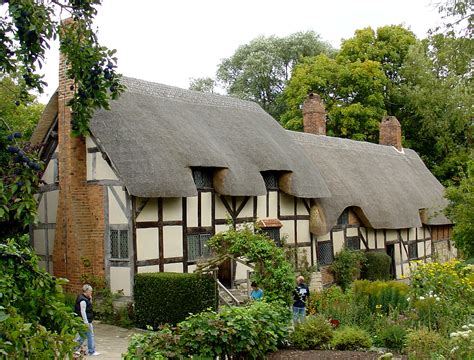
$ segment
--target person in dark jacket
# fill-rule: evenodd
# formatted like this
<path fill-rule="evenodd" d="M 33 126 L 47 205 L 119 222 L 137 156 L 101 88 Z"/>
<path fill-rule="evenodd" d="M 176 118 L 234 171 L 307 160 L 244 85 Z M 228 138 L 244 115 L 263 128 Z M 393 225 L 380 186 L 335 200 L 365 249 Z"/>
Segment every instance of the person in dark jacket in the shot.
<path fill-rule="evenodd" d="M 294 290 L 293 293 L 294 304 L 293 305 L 293 320 L 295 325 L 304 321 L 305 317 L 306 305 L 306 301 L 309 297 L 310 292 L 308 287 L 304 282 L 304 276 L 297 276 L 297 285 Z"/>
<path fill-rule="evenodd" d="M 81 317 L 83 321 L 88 327 L 86 334 L 87 338 L 88 350 L 88 356 L 96 356 L 101 354 L 95 351 L 94 335 L 92 322 L 93 320 L 92 297 L 92 292 L 93 290 L 91 286 L 87 284 L 85 284 L 82 289 L 84 291 L 77 297 L 75 307 L 75 315 Z M 76 355 L 79 355 L 79 350 L 83 343 L 85 339 L 80 333 L 77 340 L 78 344 L 76 351 Z"/>

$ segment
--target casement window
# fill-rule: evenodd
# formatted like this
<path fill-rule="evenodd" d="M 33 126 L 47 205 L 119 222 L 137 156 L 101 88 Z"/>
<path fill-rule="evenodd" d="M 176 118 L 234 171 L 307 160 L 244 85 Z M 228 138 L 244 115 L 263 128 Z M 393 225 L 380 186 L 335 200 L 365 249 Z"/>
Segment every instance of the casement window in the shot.
<path fill-rule="evenodd" d="M 111 259 L 128 259 L 129 255 L 128 247 L 129 245 L 128 234 L 128 230 L 111 229 L 109 235 L 110 243 Z"/>
<path fill-rule="evenodd" d="M 337 225 L 348 225 L 349 221 L 349 209 L 345 209 L 338 219 L 337 221 Z"/>
<path fill-rule="evenodd" d="M 410 260 L 413 259 L 417 259 L 418 257 L 418 247 L 417 242 L 412 242 L 408 244 L 408 257 Z"/>
<path fill-rule="evenodd" d="M 273 171 L 263 171 L 261 173 L 264 180 L 267 191 L 270 190 L 278 190 L 279 187 L 278 182 L 278 173 Z"/>
<path fill-rule="evenodd" d="M 197 189 L 211 189 L 213 188 L 212 175 L 212 170 L 204 168 L 193 168 L 192 171 L 194 181 Z"/>
<path fill-rule="evenodd" d="M 334 259 L 333 252 L 333 246 L 331 241 L 328 241 L 324 242 L 319 242 L 317 243 L 318 255 L 318 259 L 319 265 L 328 265 L 332 263 Z"/>
<path fill-rule="evenodd" d="M 346 238 L 346 248 L 350 250 L 360 250 L 360 241 L 358 236 L 352 236 Z"/>
<path fill-rule="evenodd" d="M 274 241 L 277 246 L 281 246 L 280 229 L 281 228 L 275 227 L 271 227 L 267 228 L 262 228 L 261 231 L 267 236 Z"/>
<path fill-rule="evenodd" d="M 208 239 L 212 236 L 211 233 L 200 233 L 198 234 L 188 234 L 187 237 L 188 261 L 194 261 L 201 258 L 203 259 L 211 257 L 211 252 L 207 244 Z"/>

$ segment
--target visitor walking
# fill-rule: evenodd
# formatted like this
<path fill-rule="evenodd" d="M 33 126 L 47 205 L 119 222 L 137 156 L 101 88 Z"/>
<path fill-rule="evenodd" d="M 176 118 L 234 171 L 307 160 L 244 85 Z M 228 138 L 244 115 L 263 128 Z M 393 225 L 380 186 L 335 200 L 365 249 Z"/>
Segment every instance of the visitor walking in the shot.
<path fill-rule="evenodd" d="M 304 321 L 305 317 L 306 305 L 306 301 L 309 297 L 309 289 L 304 282 L 304 276 L 297 276 L 297 285 L 294 290 L 293 293 L 294 304 L 293 305 L 293 321 L 295 325 Z"/>
<path fill-rule="evenodd" d="M 80 316 L 84 322 L 88 327 L 86 332 L 88 349 L 88 356 L 96 356 L 101 354 L 95 350 L 94 335 L 92 321 L 93 321 L 92 298 L 92 292 L 93 290 L 91 286 L 87 284 L 85 284 L 82 289 L 82 293 L 77 297 L 75 307 L 75 312 L 76 316 Z M 77 339 L 78 345 L 75 352 L 76 355 L 80 355 L 80 349 L 85 339 L 81 333 Z"/>

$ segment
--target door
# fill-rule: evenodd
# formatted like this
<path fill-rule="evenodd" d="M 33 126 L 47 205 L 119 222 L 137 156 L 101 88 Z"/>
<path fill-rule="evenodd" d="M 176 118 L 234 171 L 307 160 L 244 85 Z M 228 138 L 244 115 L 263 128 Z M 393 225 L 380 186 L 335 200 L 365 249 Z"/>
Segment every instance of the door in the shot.
<path fill-rule="evenodd" d="M 387 255 L 389 255 L 391 259 L 390 270 L 390 275 L 392 279 L 395 279 L 396 278 L 395 257 L 395 245 L 393 244 L 388 244 L 387 246 L 386 244 L 386 249 Z"/>

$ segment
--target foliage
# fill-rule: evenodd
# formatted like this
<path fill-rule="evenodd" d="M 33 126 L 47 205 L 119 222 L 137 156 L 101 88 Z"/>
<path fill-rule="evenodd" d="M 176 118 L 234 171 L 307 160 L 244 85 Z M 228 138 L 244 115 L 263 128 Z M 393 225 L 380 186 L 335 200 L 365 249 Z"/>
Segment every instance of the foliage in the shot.
<path fill-rule="evenodd" d="M 294 286 L 294 275 L 291 265 L 286 259 L 283 249 L 276 246 L 275 242 L 262 233 L 254 233 L 249 227 L 244 227 L 240 229 L 232 228 L 225 232 L 218 233 L 208 240 L 208 244 L 217 256 L 221 255 L 225 256 L 228 255 L 235 258 L 244 257 L 248 262 L 253 264 L 255 269 L 253 279 L 265 292 L 265 298 L 270 301 L 277 300 L 281 300 L 289 304 L 291 303 L 291 296 Z"/>
<path fill-rule="evenodd" d="M 74 116 L 72 123 L 73 127 L 73 133 L 77 135 L 87 135 L 89 130 L 89 122 L 95 108 L 108 108 L 108 101 L 117 97 L 123 90 L 123 86 L 119 84 L 120 76 L 115 70 L 116 58 L 113 57 L 115 51 L 109 50 L 98 43 L 97 35 L 92 26 L 93 19 L 97 13 L 96 6 L 101 4 L 101 0 L 91 0 L 75 1 L 71 0 L 25 1 L 13 0 L 4 2 L 6 9 L 7 15 L 0 20 L 0 55 L 0 75 L 9 74 L 19 79 L 20 95 L 16 101 L 22 101 L 28 97 L 28 90 L 35 89 L 42 93 L 45 84 L 38 72 L 45 60 L 45 53 L 53 40 L 60 35 L 60 48 L 65 56 L 66 64 L 69 68 L 68 77 L 74 81 L 74 96 L 70 103 Z M 62 29 L 60 18 L 62 11 L 70 13 L 73 21 Z"/>
<path fill-rule="evenodd" d="M 232 56 L 223 60 L 217 69 L 217 79 L 226 89 L 229 95 L 257 102 L 265 110 L 278 119 L 282 111 L 281 103 L 279 99 L 293 68 L 304 57 L 317 55 L 321 53 L 331 54 L 332 50 L 330 45 L 320 40 L 320 36 L 311 31 L 295 33 L 283 38 L 273 36 L 267 37 L 261 36 L 244 45 L 240 46 Z"/>
<path fill-rule="evenodd" d="M 363 303 L 367 305 L 369 311 L 374 312 L 377 310 L 386 314 L 394 310 L 405 310 L 408 306 L 408 301 L 406 300 L 410 290 L 409 285 L 396 281 L 376 281 L 372 282 L 367 280 L 358 280 L 353 283 L 352 289 L 354 301 L 358 303 Z"/>
<path fill-rule="evenodd" d="M 208 308 L 216 309 L 217 301 L 216 285 L 214 279 L 210 276 L 205 276 L 197 274 L 165 273 L 142 273 L 135 276 L 134 288 L 135 310 L 137 325 L 143 327 L 150 325 L 157 329 L 160 324 L 166 323 L 170 323 L 174 324 L 186 318 L 190 313 L 198 313 Z"/>
<path fill-rule="evenodd" d="M 361 275 L 361 279 L 366 279 L 371 281 L 380 280 L 385 280 L 385 281 L 390 279 L 390 272 L 391 258 L 384 252 L 366 252 L 366 262 L 362 268 Z"/>
<path fill-rule="evenodd" d="M 448 21 L 444 24 L 444 28 L 448 33 L 465 32 L 466 37 L 472 37 L 474 30 L 474 6 L 471 0 L 445 0 L 438 3 L 438 11 L 442 14 L 443 18 Z M 441 30 L 439 28 L 434 30 Z"/>
<path fill-rule="evenodd" d="M 296 326 L 293 333 L 290 336 L 290 342 L 295 348 L 303 350 L 313 349 L 328 348 L 334 332 L 331 324 L 324 316 L 320 315 L 308 316 L 304 322 Z"/>
<path fill-rule="evenodd" d="M 474 257 L 474 162 L 472 159 L 468 165 L 466 175 L 460 182 L 458 187 L 452 186 L 447 189 L 446 196 L 450 203 L 446 210 L 448 217 L 453 221 L 455 225 L 453 229 L 453 240 L 458 250 L 460 250 L 465 258 Z"/>
<path fill-rule="evenodd" d="M 406 351 L 410 359 L 425 360 L 433 359 L 433 356 L 437 355 L 441 355 L 445 352 L 447 345 L 447 341 L 438 333 L 434 331 L 431 331 L 425 328 L 419 329 L 408 332 L 406 340 Z"/>
<path fill-rule="evenodd" d="M 198 91 L 206 93 L 212 93 L 216 92 L 214 91 L 216 84 L 215 80 L 209 77 L 204 77 L 206 78 L 194 78 L 190 79 L 190 83 L 189 88 L 191 90 Z"/>
<path fill-rule="evenodd" d="M 402 350 L 405 344 L 407 333 L 406 329 L 400 325 L 396 324 L 387 327 L 382 330 L 380 334 L 380 339 L 384 347 L 398 351 L 398 352 Z"/>
<path fill-rule="evenodd" d="M 307 250 L 300 251 L 296 248 L 288 246 L 285 242 L 282 241 L 286 259 L 291 263 L 293 270 L 295 274 L 303 276 L 307 284 L 310 284 L 313 273 L 316 271 L 317 267 L 316 265 L 310 265 L 307 254 Z"/>
<path fill-rule="evenodd" d="M 450 348 L 450 356 L 455 359 L 467 359 L 474 354 L 474 324 L 471 324 L 462 326 L 462 329 L 457 331 L 450 334 L 450 340 L 449 344 Z"/>
<path fill-rule="evenodd" d="M 345 293 L 339 286 L 331 286 L 320 291 L 314 291 L 310 293 L 310 297 L 308 301 L 307 309 L 309 314 L 315 314 L 323 311 L 331 307 L 338 306 L 339 303 L 346 303 L 350 302 L 351 296 L 350 292 Z"/>
<path fill-rule="evenodd" d="M 361 350 L 370 348 L 372 344 L 369 334 L 364 330 L 360 328 L 354 327 L 345 326 L 335 331 L 334 337 L 332 341 L 332 345 L 335 349 L 340 350 Z"/>
<path fill-rule="evenodd" d="M 129 347 L 124 359 L 147 359 L 156 356 L 206 358 L 225 357 L 251 359 L 264 358 L 266 353 L 276 350 L 278 345 L 287 337 L 290 319 L 290 311 L 281 303 L 269 303 L 263 302 L 255 302 L 243 307 L 226 307 L 219 313 L 208 311 L 188 317 L 185 321 L 178 324 L 176 330 L 166 327 L 158 332 L 150 333 L 143 335 L 136 335 Z"/>
<path fill-rule="evenodd" d="M 360 275 L 361 268 L 365 264 L 366 258 L 364 253 L 360 251 L 356 251 L 347 249 L 343 249 L 338 253 L 337 253 L 332 264 L 330 266 L 331 271 L 334 273 L 336 282 L 340 287 L 344 290 L 348 289 L 353 280 L 357 279 Z"/>
<path fill-rule="evenodd" d="M 64 295 L 61 288 L 65 281 L 61 279 L 56 279 L 39 267 L 38 263 L 39 259 L 30 248 L 18 244 L 17 240 L 9 239 L 4 243 L 0 244 L 0 270 L 2 274 L 0 281 L 0 354 L 10 358 L 63 358 L 72 352 L 75 337 L 78 332 L 83 330 L 81 322 L 64 303 Z M 27 236 L 23 236 L 19 243 L 26 243 L 28 240 Z"/>

